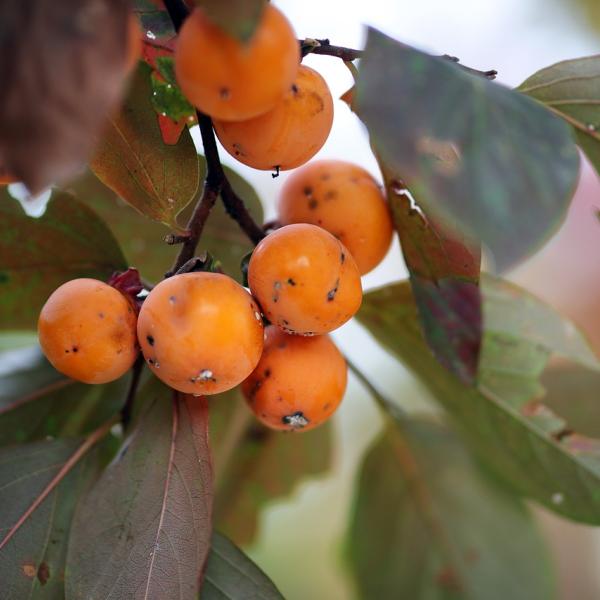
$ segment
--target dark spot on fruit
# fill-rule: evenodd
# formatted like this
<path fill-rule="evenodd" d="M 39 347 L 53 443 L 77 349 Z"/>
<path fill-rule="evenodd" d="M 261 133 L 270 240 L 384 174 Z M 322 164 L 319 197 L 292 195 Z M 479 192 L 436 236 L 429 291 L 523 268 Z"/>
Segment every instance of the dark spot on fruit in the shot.
<path fill-rule="evenodd" d="M 288 278 L 287 280 L 287 284 L 291 286 L 295 286 L 296 284 L 296 283 L 292 278 Z"/>
<path fill-rule="evenodd" d="M 327 173 L 323 173 L 320 177 L 320 178 L 322 181 L 326 181 L 330 179 L 330 175 Z"/>
<path fill-rule="evenodd" d="M 332 302 L 335 298 L 335 296 L 338 290 L 339 284 L 339 279 L 337 279 L 334 288 L 331 289 L 327 294 L 327 301 Z"/>
<path fill-rule="evenodd" d="M 264 376 L 265 378 L 269 378 L 271 375 L 271 371 L 268 367 L 264 372 Z"/>
<path fill-rule="evenodd" d="M 340 256 L 340 260 L 341 264 L 344 264 L 345 260 L 346 256 L 345 258 L 345 253 L 343 252 L 341 252 Z"/>
<path fill-rule="evenodd" d="M 150 346 L 154 346 L 155 341 L 152 335 L 147 335 L 146 337 L 147 341 Z"/>
<path fill-rule="evenodd" d="M 176 297 L 173 295 L 172 294 L 169 298 L 169 302 L 172 304 L 176 303 Z"/>
<path fill-rule="evenodd" d="M 221 87 L 219 91 L 220 98 L 224 100 L 226 100 L 230 98 L 230 92 L 229 88 L 225 87 Z"/>
<path fill-rule="evenodd" d="M 327 403 L 323 406 L 323 410 L 327 411 L 326 410 L 332 405 L 329 402 Z"/>
<path fill-rule="evenodd" d="M 277 399 L 277 402 L 282 402 L 283 400 L 283 399 L 280 395 Z"/>
<path fill-rule="evenodd" d="M 154 365 L 154 360 L 152 358 L 148 358 L 147 361 L 149 365 Z"/>
<path fill-rule="evenodd" d="M 99 312 L 101 313 L 98 313 L 98 317 L 101 319 L 104 319 L 105 317 L 104 313 L 103 312 Z"/>
<path fill-rule="evenodd" d="M 72 352 L 75 353 L 79 352 L 78 351 L 78 347 L 77 346 L 73 346 L 72 348 Z"/>
<path fill-rule="evenodd" d="M 313 191 L 312 187 L 308 186 L 306 186 L 305 188 L 304 186 L 303 193 L 307 196 L 311 196 Z"/>
<path fill-rule="evenodd" d="M 37 577 L 41 585 L 45 585 L 48 581 L 50 577 L 50 570 L 48 564 L 44 562 L 42 562 L 39 567 L 37 573 Z"/>
<path fill-rule="evenodd" d="M 318 202 L 316 199 L 312 198 L 308 203 L 308 208 L 312 210 L 313 210 L 318 206 Z"/>
<path fill-rule="evenodd" d="M 309 424 L 309 420 L 305 417 L 301 411 L 298 411 L 290 415 L 286 415 L 282 417 L 282 423 L 291 427 L 294 429 L 304 428 Z"/>
<path fill-rule="evenodd" d="M 322 223 L 322 219 L 318 219 L 317 222 L 318 225 L 321 225 Z"/>
<path fill-rule="evenodd" d="M 325 195 L 325 199 L 328 200 L 335 199 L 333 198 L 337 197 L 337 192 L 334 190 L 329 190 Z"/>
<path fill-rule="evenodd" d="M 299 89 L 297 85 L 296 84 L 292 84 L 291 89 L 292 92 L 295 96 L 299 91 Z"/>

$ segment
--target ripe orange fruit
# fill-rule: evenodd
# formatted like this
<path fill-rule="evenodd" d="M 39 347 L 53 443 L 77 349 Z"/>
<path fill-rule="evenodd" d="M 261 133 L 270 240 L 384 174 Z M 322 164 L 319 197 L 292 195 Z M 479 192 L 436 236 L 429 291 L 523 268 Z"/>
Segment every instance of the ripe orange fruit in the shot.
<path fill-rule="evenodd" d="M 150 368 L 156 376 L 170 386 L 180 391 L 199 395 L 220 393 L 234 387 L 246 378 L 256 365 L 262 352 L 264 328 L 258 307 L 248 292 L 231 278 L 222 274 L 203 272 L 193 272 L 174 276 L 161 282 L 152 290 L 143 303 L 138 320 L 138 337 L 142 351 Z"/>
<path fill-rule="evenodd" d="M 275 169 L 288 170 L 302 165 L 315 155 L 325 142 L 331 130 L 333 119 L 333 101 L 328 87 L 324 79 L 314 70 L 302 65 L 294 82 L 276 105 L 268 112 L 252 119 L 238 122 L 228 122 L 217 120 L 214 123 L 217 136 L 227 151 L 240 162 L 256 169 L 271 170 Z"/>
<path fill-rule="evenodd" d="M 324 228 L 340 240 L 350 252 L 355 260 L 361 274 L 367 273 L 380 263 L 385 256 L 392 242 L 393 226 L 391 216 L 384 196 L 375 179 L 362 167 L 340 160 L 322 160 L 311 162 L 294 172 L 286 181 L 281 190 L 278 201 L 279 220 L 284 224 L 299 223 L 311 223 Z"/>
<path fill-rule="evenodd" d="M 314 428 L 330 417 L 340 404 L 345 391 L 347 379 L 347 368 L 345 360 L 329 336 L 303 337 L 289 335 L 270 325 L 266 330 L 266 336 L 263 354 L 255 370 L 242 385 L 242 390 L 251 409 L 264 424 L 277 430 L 306 430 Z"/>
<path fill-rule="evenodd" d="M 175 54 L 175 64 L 176 76 L 184 94 L 198 109 L 214 118 L 233 121 L 250 119 L 271 109 L 291 85 L 297 73 L 300 59 L 299 43 L 290 24 L 282 13 L 271 4 L 267 4 L 253 36 L 247 44 L 235 39 L 210 22 L 200 9 L 196 9 L 185 22 L 179 34 Z"/>
<path fill-rule="evenodd" d="M 130 301 L 122 293 L 105 283 L 94 279 L 82 278 L 69 281 L 57 288 L 47 300 L 41 311 L 38 322 L 39 341 L 44 354 L 55 368 L 69 377 L 87 383 L 99 384 L 115 380 L 131 368 L 138 354 L 136 331 L 136 314 Z"/>
<path fill-rule="evenodd" d="M 339 240 L 320 227 L 308 224 L 296 224 L 283 227 L 270 234 L 259 243 L 253 253 L 249 263 L 248 275 L 249 287 L 261 306 L 265 315 L 271 322 L 287 332 L 305 335 L 323 334 L 336 329 L 352 317 L 360 306 L 362 298 L 360 274 L 352 256 Z"/>

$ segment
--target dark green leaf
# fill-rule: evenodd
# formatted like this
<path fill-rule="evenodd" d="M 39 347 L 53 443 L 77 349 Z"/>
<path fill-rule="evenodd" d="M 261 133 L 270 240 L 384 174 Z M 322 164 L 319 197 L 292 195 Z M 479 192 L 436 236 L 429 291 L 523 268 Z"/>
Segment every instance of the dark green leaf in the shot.
<path fill-rule="evenodd" d="M 591 363 L 592 356 L 572 324 L 564 321 L 560 331 L 558 314 L 545 321 L 535 314 L 543 305 L 522 292 L 523 299 L 515 298 L 510 311 L 504 302 L 509 295 L 498 293 L 505 287 L 500 283 L 496 294 L 490 293 L 491 285 L 484 283 L 484 337 L 482 356 L 484 368 L 477 388 L 465 386 L 436 362 L 423 342 L 413 299 L 407 283 L 397 284 L 366 294 L 358 318 L 377 339 L 419 377 L 435 397 L 455 419 L 465 438 L 494 471 L 521 493 L 570 518 L 596 524 L 600 524 L 600 445 L 598 441 L 566 430 L 561 420 L 539 401 L 543 392 L 537 378 L 551 350 Z M 525 311 L 532 319 L 519 337 L 517 321 L 525 318 Z M 512 323 L 503 320 L 507 315 L 515 317 Z M 495 316 L 504 315 L 499 322 L 494 322 Z M 546 309 L 546 317 L 551 317 L 550 309 Z"/>
<path fill-rule="evenodd" d="M 69 189 L 105 219 L 121 244 L 129 264 L 137 267 L 145 278 L 151 281 L 160 281 L 172 264 L 180 246 L 169 246 L 162 242 L 163 237 L 170 231 L 165 226 L 145 218 L 122 201 L 91 173 L 87 173 L 69 185 Z M 198 254 L 206 250 L 220 260 L 226 273 L 241 282 L 240 261 L 253 247 L 251 243 L 240 229 L 236 222 L 227 215 L 220 201 L 213 209 L 204 229 L 198 249 Z M 237 193 L 243 198 L 246 206 L 256 220 L 262 223 L 263 213 L 260 201 L 254 189 L 240 176 L 232 170 L 225 167 L 227 175 Z M 179 222 L 183 223 L 187 221 L 193 207 L 189 206 L 180 217 Z M 200 156 L 200 174 L 203 179 L 205 170 L 204 160 Z"/>
<path fill-rule="evenodd" d="M 196 114 L 195 109 L 186 99 L 177 83 L 174 72 L 174 60 L 172 56 L 160 56 L 156 58 L 156 62 L 158 73 L 154 72 L 151 74 L 152 94 L 151 98 L 155 110 L 160 114 L 167 116 L 176 121 L 182 119 L 195 118 Z"/>
<path fill-rule="evenodd" d="M 45 359 L 37 346 L 2 354 L 2 364 L 9 363 L 10 369 L 0 372 L 0 445 L 14 444 L 51 437 L 71 437 L 90 432 L 117 413 L 124 401 L 129 382 L 129 375 L 107 385 L 86 385 L 67 378 L 56 371 Z"/>
<path fill-rule="evenodd" d="M 537 249 L 559 226 L 565 215 L 577 180 L 579 159 L 568 126 L 537 103 L 523 95 L 465 71 L 449 61 L 431 56 L 395 41 L 374 29 L 370 29 L 365 53 L 360 65 L 354 106 L 369 129 L 374 147 L 387 166 L 402 177 L 428 215 L 441 216 L 452 226 L 479 238 L 489 247 L 499 268 L 510 266 Z"/>
<path fill-rule="evenodd" d="M 196 4 L 201 7 L 210 20 L 229 34 L 234 37 L 245 42 L 249 41 L 259 21 L 266 2 L 265 0 L 195 0 Z"/>
<path fill-rule="evenodd" d="M 146 36 L 149 41 L 161 41 L 168 40 L 174 37 L 175 33 L 171 19 L 159 0 L 155 1 L 151 0 L 133 0 L 134 11 L 141 23 L 142 27 L 146 33 L 150 31 L 151 37 Z"/>
<path fill-rule="evenodd" d="M 516 89 L 541 102 L 552 111 L 567 121 L 574 129 L 577 141 L 596 169 L 600 174 L 600 54 L 561 62 L 538 71 Z"/>
<path fill-rule="evenodd" d="M 456 436 L 445 427 L 423 420 L 398 418 L 379 436 L 369 451 L 363 464 L 347 540 L 348 554 L 362 597 L 381 600 L 407 598 L 492 600 L 497 599 L 547 600 L 556 596 L 546 550 L 528 513 L 522 503 L 482 475 Z"/>
<path fill-rule="evenodd" d="M 477 370 L 481 337 L 481 298 L 478 285 L 481 257 L 480 246 L 464 236 L 448 232 L 447 228 L 427 217 L 418 209 L 411 205 L 411 200 L 399 179 L 393 176 L 382 163 L 387 196 L 392 211 L 395 228 L 399 235 L 404 259 L 410 274 L 410 279 L 426 339 L 437 359 L 467 384 L 474 380 Z"/>
<path fill-rule="evenodd" d="M 95 213 L 69 195 L 61 192 L 54 192 L 44 215 L 40 218 L 28 217 L 17 202 L 4 189 L 0 191 L 0 328 L 35 328 L 39 312 L 49 295 L 60 285 L 68 280 L 80 277 L 89 277 L 105 280 L 115 271 L 126 267 L 125 259 L 112 233 Z"/>
<path fill-rule="evenodd" d="M 140 63 L 132 79 L 130 90 L 120 112 L 113 117 L 90 165 L 98 177 L 122 198 L 143 214 L 172 227 L 177 228 L 176 217 L 193 198 L 198 188 L 199 178 L 197 155 L 189 132 L 184 130 L 176 145 L 166 145 L 163 141 L 157 117 L 151 99 L 150 67 L 144 63 Z"/>
<path fill-rule="evenodd" d="M 211 399 L 211 436 L 215 462 L 216 483 L 215 522 L 217 527 L 240 545 L 251 543 L 257 531 L 260 513 L 271 501 L 288 496 L 303 479 L 323 473 L 331 468 L 332 458 L 332 431 L 329 423 L 311 431 L 298 434 L 278 432 L 268 429 L 255 420 L 237 389 Z"/>
<path fill-rule="evenodd" d="M 261 569 L 245 554 L 223 535 L 215 532 L 212 539 L 212 544 L 205 570 L 203 584 L 200 595 L 200 600 L 276 600 L 284 599 L 273 583 Z"/>
<path fill-rule="evenodd" d="M 148 403 L 148 408 L 112 463 L 78 506 L 70 537 L 67 564 L 67 596 L 68 600 L 115 597 L 122 598 L 144 597 L 148 600 L 190 600 L 198 597 L 201 572 L 209 550 L 211 534 L 212 472 L 208 442 L 208 411 L 205 399 L 181 396 L 154 380 L 140 393 Z"/>
<path fill-rule="evenodd" d="M 68 462 L 76 459 L 83 446 L 79 440 L 58 440 L 39 442 L 0 450 L 0 567 L 0 580 L 2 584 L 2 598 L 11 599 L 35 598 L 40 599 L 64 599 L 65 562 L 69 532 L 76 503 L 79 497 L 96 477 L 103 462 L 101 447 L 86 453 L 67 470 Z"/>

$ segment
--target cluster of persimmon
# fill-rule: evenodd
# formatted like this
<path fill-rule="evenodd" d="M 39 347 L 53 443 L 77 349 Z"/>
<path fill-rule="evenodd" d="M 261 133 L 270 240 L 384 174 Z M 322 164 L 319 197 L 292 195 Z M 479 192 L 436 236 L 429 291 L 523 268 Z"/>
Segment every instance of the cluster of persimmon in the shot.
<path fill-rule="evenodd" d="M 223 273 L 193 272 L 176 274 L 157 284 L 144 298 L 139 311 L 132 297 L 106 283 L 90 279 L 78 279 L 65 283 L 52 294 L 41 311 L 38 328 L 41 347 L 52 364 L 65 375 L 89 383 L 104 383 L 118 378 L 133 366 L 140 349 L 151 372 L 173 389 L 196 396 L 222 393 L 240 384 L 250 408 L 263 423 L 278 430 L 308 430 L 322 423 L 336 410 L 344 395 L 347 377 L 347 364 L 328 334 L 348 321 L 357 312 L 362 300 L 361 276 L 375 267 L 387 253 L 392 239 L 392 222 L 382 191 L 371 175 L 361 167 L 340 160 L 320 160 L 299 167 L 283 184 L 278 203 L 279 226 L 256 246 L 248 265 L 248 290 Z M 262 169 L 290 169 L 306 163 L 325 141 L 332 123 L 333 104 L 327 85 L 315 71 L 299 65 L 299 46 L 289 22 L 269 3 L 254 36 L 245 46 L 214 26 L 197 8 L 180 30 L 176 53 L 176 73 L 185 95 L 202 111 L 212 116 L 217 134 L 227 149 L 243 163 Z"/>

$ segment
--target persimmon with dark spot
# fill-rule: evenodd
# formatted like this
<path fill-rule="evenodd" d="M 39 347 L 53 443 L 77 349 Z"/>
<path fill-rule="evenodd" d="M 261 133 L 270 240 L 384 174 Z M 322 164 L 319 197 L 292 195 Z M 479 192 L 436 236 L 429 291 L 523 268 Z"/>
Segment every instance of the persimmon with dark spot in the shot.
<path fill-rule="evenodd" d="M 344 243 L 354 258 L 361 273 L 365 274 L 377 266 L 386 255 L 392 241 L 393 227 L 390 211 L 380 186 L 368 171 L 357 165 L 342 160 L 318 160 L 307 164 L 291 174 L 282 187 L 278 200 L 278 216 L 281 224 L 311 223 L 327 230 Z"/>
<path fill-rule="evenodd" d="M 194 272 L 176 275 L 160 282 L 148 295 L 141 308 L 138 321 L 138 339 L 148 366 L 158 378 L 173 388 L 182 392 L 199 395 L 214 394 L 229 390 L 243 381 L 255 367 L 262 353 L 264 329 L 259 307 L 247 291 L 227 275 L 207 272 Z"/>
<path fill-rule="evenodd" d="M 236 122 L 214 121 L 215 129 L 220 141 L 228 152 L 240 162 L 256 169 L 269 170 L 288 170 L 304 164 L 318 152 L 328 138 L 333 122 L 333 101 L 327 84 L 320 74 L 308 67 L 302 65 L 294 82 L 272 110 L 253 119 Z"/>
<path fill-rule="evenodd" d="M 258 244 L 251 257 L 248 269 L 248 282 L 251 290 L 269 321 L 287 332 L 304 335 L 323 334 L 334 330 L 350 319 L 360 307 L 362 296 L 360 274 L 352 256 L 341 242 L 322 228 L 309 224 L 296 224 L 283 227 L 270 234 Z"/>
<path fill-rule="evenodd" d="M 265 344 L 262 356 L 255 370 L 242 384 L 242 389 L 249 406 L 259 420 L 273 429 L 293 431 L 312 429 L 325 421 L 335 412 L 344 396 L 347 380 L 347 366 L 343 357 L 329 336 L 303 337 L 290 335 L 273 326 L 266 328 Z"/>
<path fill-rule="evenodd" d="M 299 45 L 291 25 L 283 14 L 271 4 L 266 4 L 260 21 L 251 39 L 246 43 L 233 38 L 210 21 L 198 7 L 186 20 L 179 34 L 175 54 L 175 70 L 177 79 L 185 97 L 200 110 L 214 118 L 230 121 L 250 119 L 268 111 L 275 106 L 283 94 L 292 84 L 298 71 L 300 59 Z"/>
<path fill-rule="evenodd" d="M 66 282 L 54 291 L 43 306 L 38 319 L 38 334 L 41 347 L 46 357 L 57 370 L 75 380 L 96 384 L 109 382 L 119 378 L 132 367 L 139 352 L 136 334 L 136 312 L 130 300 L 117 290 L 105 283 L 94 279 L 82 278 Z"/>

